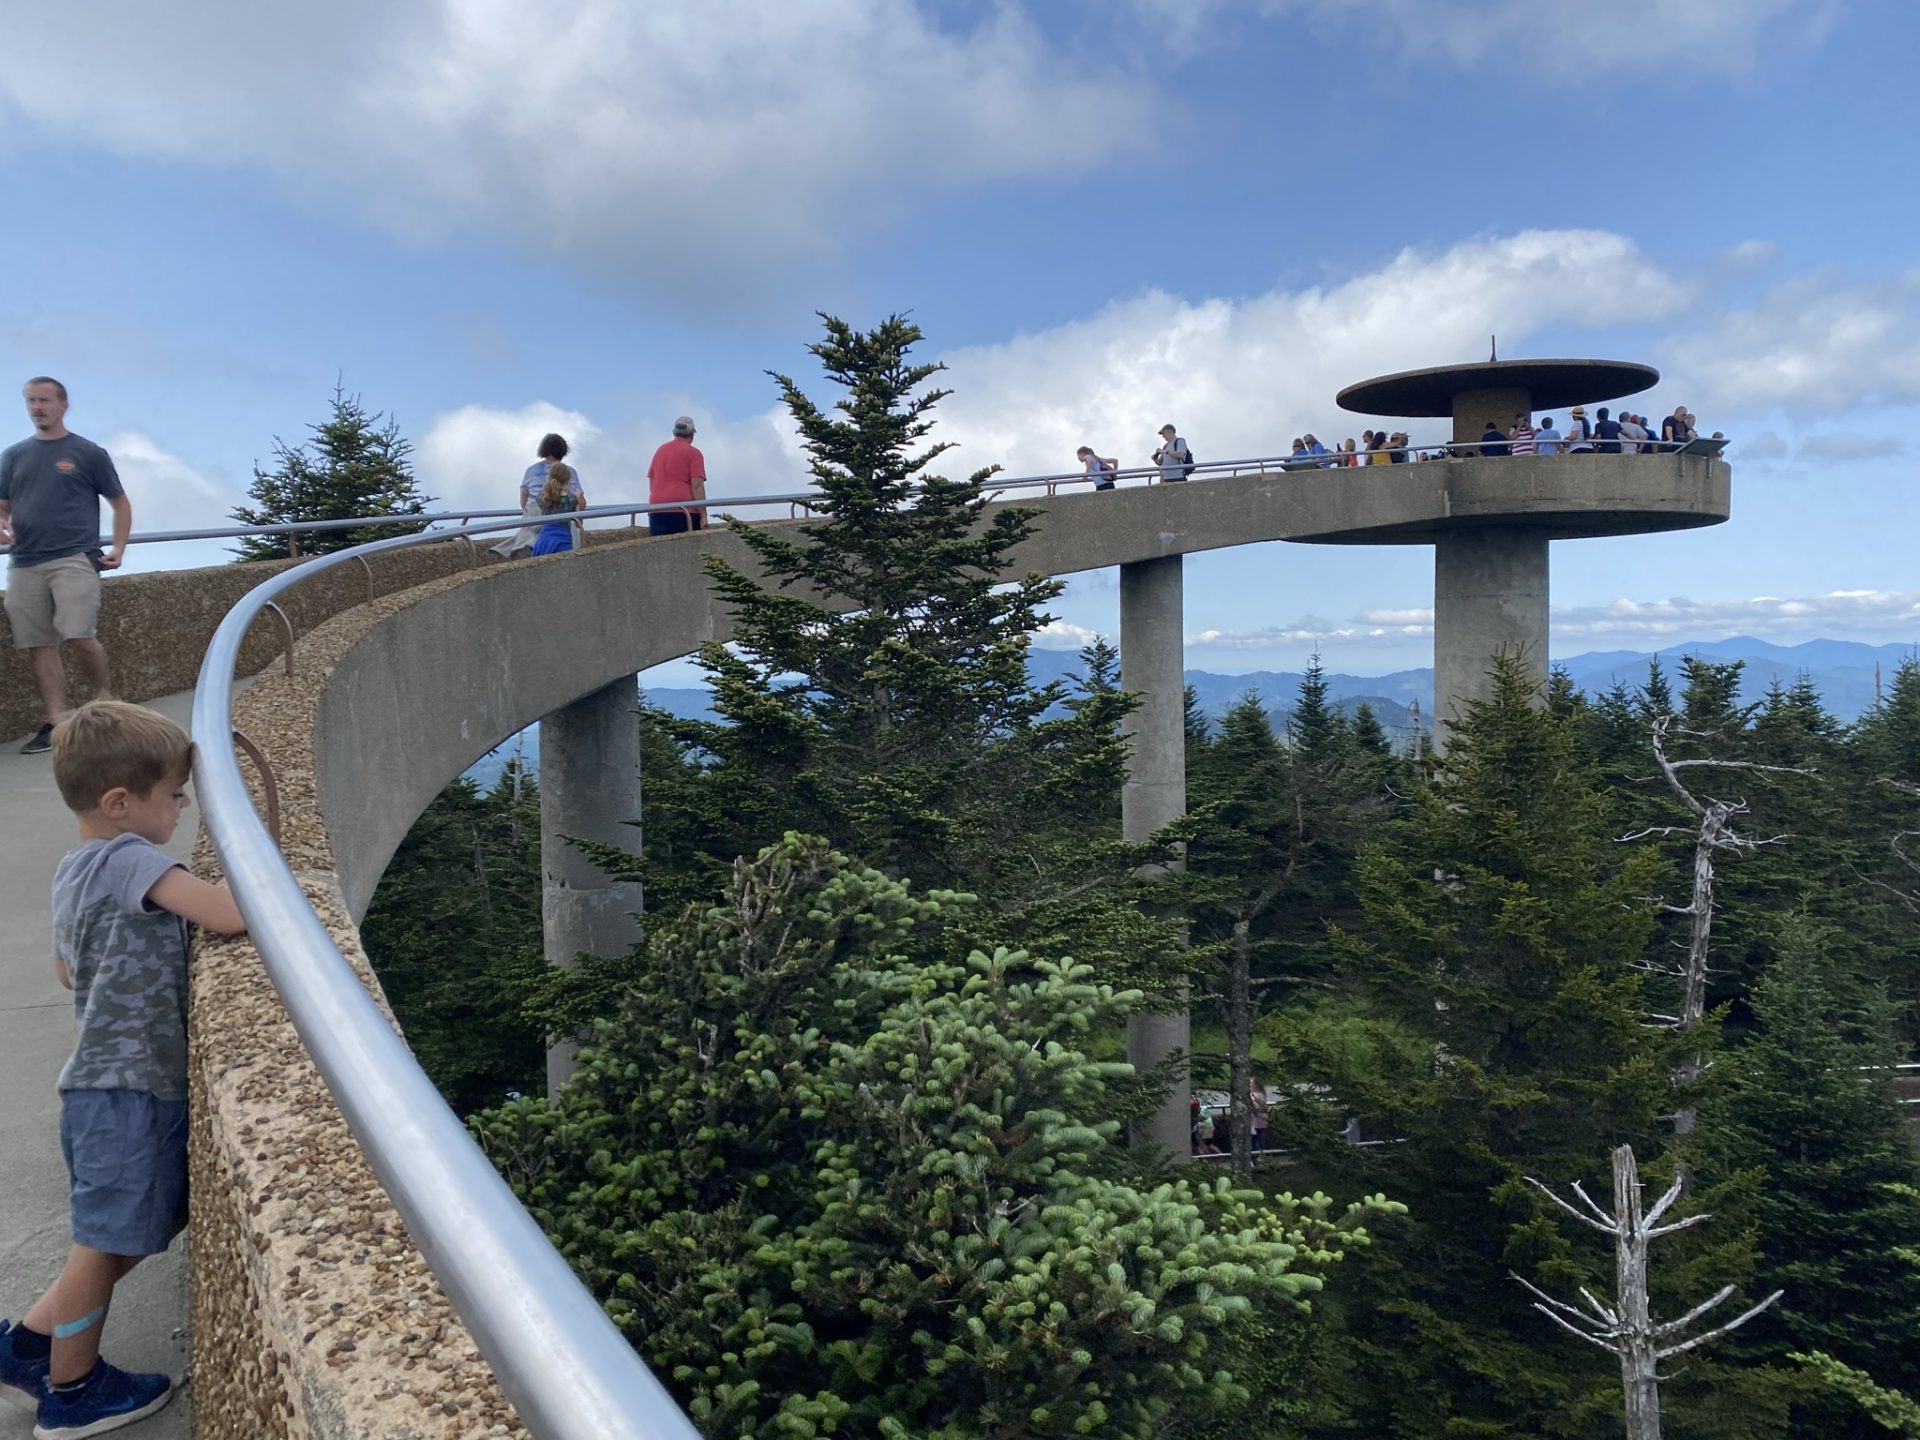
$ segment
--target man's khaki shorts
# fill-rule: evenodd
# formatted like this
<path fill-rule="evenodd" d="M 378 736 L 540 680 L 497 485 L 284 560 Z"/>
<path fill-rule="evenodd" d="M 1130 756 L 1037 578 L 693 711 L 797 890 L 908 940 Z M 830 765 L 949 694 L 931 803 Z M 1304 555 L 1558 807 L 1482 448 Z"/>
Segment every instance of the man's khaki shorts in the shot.
<path fill-rule="evenodd" d="M 96 632 L 101 590 L 100 576 L 87 556 L 82 553 L 30 566 L 10 566 L 6 572 L 5 609 L 10 623 L 15 649 L 56 647 L 67 640 L 94 638 Z"/>

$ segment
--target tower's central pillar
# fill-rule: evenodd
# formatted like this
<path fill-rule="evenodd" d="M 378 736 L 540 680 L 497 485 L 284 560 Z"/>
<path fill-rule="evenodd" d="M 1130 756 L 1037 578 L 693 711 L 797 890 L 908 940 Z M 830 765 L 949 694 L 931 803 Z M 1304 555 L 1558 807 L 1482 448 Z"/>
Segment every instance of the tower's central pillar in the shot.
<path fill-rule="evenodd" d="M 578 838 L 640 852 L 641 794 L 637 678 L 629 675 L 544 717 L 540 726 L 540 772 L 543 941 L 547 964 L 570 968 L 582 952 L 604 957 L 623 953 L 641 938 L 642 887 L 636 882 L 613 880 L 571 842 Z M 563 1039 L 548 1050 L 548 1088 L 550 1096 L 572 1073 L 575 1044 Z"/>
<path fill-rule="evenodd" d="M 1490 691 L 1489 671 L 1494 657 L 1503 651 L 1520 657 L 1543 685 L 1547 674 L 1549 598 L 1549 542 L 1542 530 L 1521 526 L 1485 526 L 1443 536 L 1435 544 L 1434 634 L 1435 744 L 1444 749 L 1452 719 L 1468 699 L 1485 699 Z"/>
<path fill-rule="evenodd" d="M 1122 794 L 1123 837 L 1130 842 L 1144 841 L 1186 812 L 1182 558 L 1174 556 L 1120 565 L 1121 683 L 1139 702 L 1124 724 L 1130 747 L 1128 771 Z M 1148 1070 L 1172 1055 L 1190 1050 L 1190 1019 L 1184 1010 L 1174 1014 L 1135 1014 L 1128 1021 L 1128 1059 L 1137 1069 Z M 1136 1128 L 1136 1141 L 1167 1146 L 1177 1157 L 1190 1154 L 1189 1085 L 1184 1075 L 1158 1111 Z"/>

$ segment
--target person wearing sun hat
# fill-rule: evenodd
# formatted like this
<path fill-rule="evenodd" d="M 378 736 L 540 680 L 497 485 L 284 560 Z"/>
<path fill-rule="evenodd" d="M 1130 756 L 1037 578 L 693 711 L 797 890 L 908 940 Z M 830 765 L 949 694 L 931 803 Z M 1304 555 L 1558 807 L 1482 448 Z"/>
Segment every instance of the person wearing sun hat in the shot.
<path fill-rule="evenodd" d="M 1585 407 L 1576 404 L 1571 410 L 1567 436 L 1566 450 L 1570 453 L 1594 453 L 1594 445 Z"/>

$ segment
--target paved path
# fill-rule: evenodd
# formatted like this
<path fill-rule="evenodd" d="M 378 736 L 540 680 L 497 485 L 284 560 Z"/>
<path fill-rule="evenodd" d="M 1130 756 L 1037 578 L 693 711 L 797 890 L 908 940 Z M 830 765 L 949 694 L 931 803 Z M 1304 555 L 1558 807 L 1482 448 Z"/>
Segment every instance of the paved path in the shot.
<path fill-rule="evenodd" d="M 73 1043 L 71 998 L 52 976 L 49 899 L 52 870 L 75 839 L 74 822 L 54 788 L 48 755 L 20 756 L 17 737 L 0 747 L 0 1315 L 17 1318 L 57 1274 L 68 1248 L 65 1168 L 59 1148 L 56 1076 Z M 188 1362 L 185 1237 L 165 1255 L 143 1263 L 118 1289 L 105 1349 L 115 1363 L 134 1370 L 163 1370 L 178 1378 Z M 130 1432 L 146 1440 L 186 1440 L 192 1433 L 191 1393 L 183 1393 L 161 1414 Z M 0 1440 L 31 1435 L 31 1416 L 0 1404 Z M 185 859 L 196 838 L 192 810 L 167 849 Z M 152 701 L 153 706 L 186 725 L 191 695 Z"/>

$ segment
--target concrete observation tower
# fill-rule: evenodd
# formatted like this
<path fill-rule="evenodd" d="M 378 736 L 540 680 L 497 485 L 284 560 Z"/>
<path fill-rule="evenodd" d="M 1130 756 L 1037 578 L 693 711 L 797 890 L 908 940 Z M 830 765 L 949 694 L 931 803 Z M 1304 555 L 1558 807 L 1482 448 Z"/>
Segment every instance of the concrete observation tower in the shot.
<path fill-rule="evenodd" d="M 1370 483 L 1381 474 L 1415 483 L 1422 492 L 1437 481 L 1445 490 L 1418 520 L 1388 515 L 1337 533 L 1297 537 L 1312 543 L 1431 544 L 1434 548 L 1434 727 L 1437 744 L 1444 745 L 1449 721 L 1462 701 L 1486 696 L 1491 659 L 1502 651 L 1520 656 L 1544 681 L 1548 662 L 1550 542 L 1654 532 L 1717 524 L 1729 516 L 1729 472 L 1709 454 L 1482 456 L 1476 446 L 1489 420 L 1504 435 L 1518 415 L 1552 414 L 1564 431 L 1567 410 L 1575 404 L 1590 406 L 1643 391 L 1660 379 L 1652 366 L 1586 358 L 1499 361 L 1416 370 L 1364 380 L 1339 391 L 1336 403 L 1349 411 L 1372 416 L 1452 418 L 1452 440 L 1462 445 L 1448 461 L 1361 471 Z"/>

